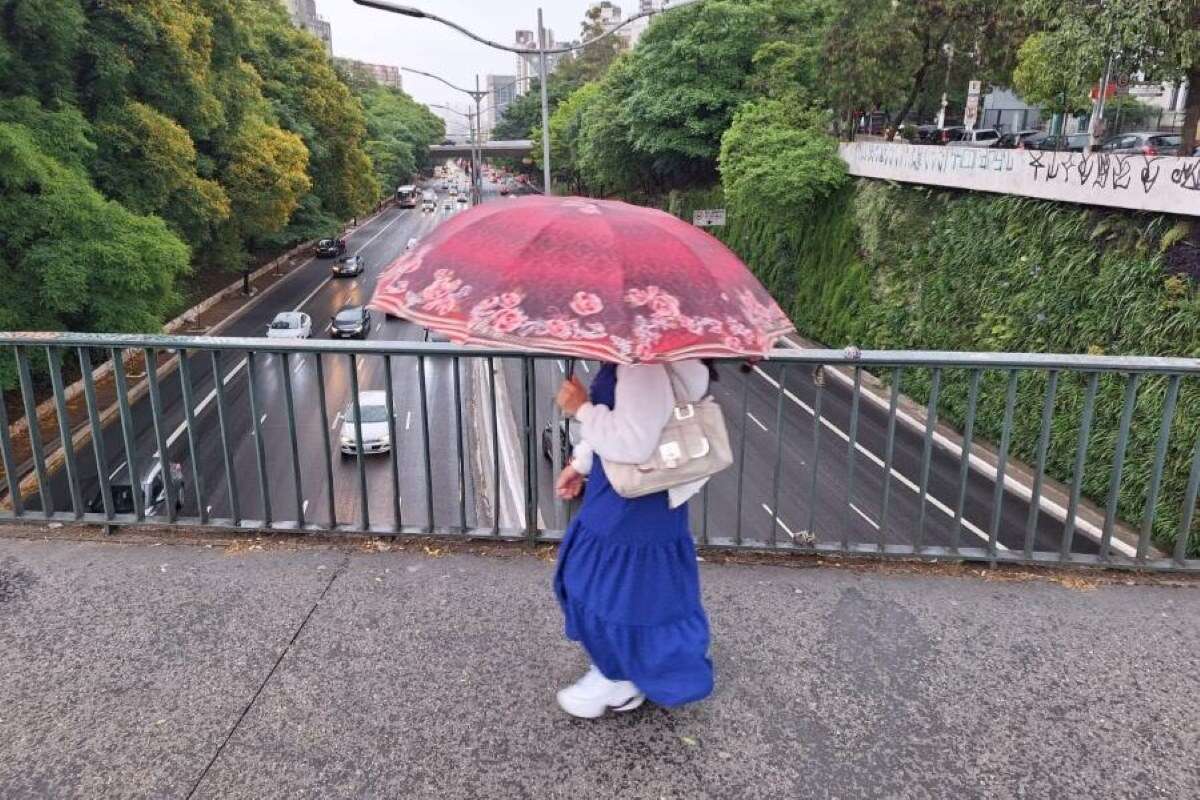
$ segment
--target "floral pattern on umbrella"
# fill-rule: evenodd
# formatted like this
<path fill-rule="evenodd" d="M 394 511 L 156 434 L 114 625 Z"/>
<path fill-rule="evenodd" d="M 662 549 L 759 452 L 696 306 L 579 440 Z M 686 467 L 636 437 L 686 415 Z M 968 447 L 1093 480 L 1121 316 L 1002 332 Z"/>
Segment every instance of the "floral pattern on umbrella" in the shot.
<path fill-rule="evenodd" d="M 663 212 L 616 202 L 536 197 L 479 206 L 443 224 L 421 244 L 389 266 L 380 279 L 370 306 L 441 332 L 460 343 L 498 345 L 622 363 L 650 363 L 709 356 L 766 356 L 777 338 L 794 329 L 784 313 L 736 255 L 715 238 Z"/>

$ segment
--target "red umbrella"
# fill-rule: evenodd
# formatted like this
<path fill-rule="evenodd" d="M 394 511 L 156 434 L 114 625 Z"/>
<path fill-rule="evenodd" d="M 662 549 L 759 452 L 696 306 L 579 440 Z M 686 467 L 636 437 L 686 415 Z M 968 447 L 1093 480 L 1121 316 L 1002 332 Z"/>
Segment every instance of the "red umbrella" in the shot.
<path fill-rule="evenodd" d="M 370 306 L 443 333 L 458 343 L 506 346 L 619 363 L 651 363 L 698 357 L 765 356 L 778 338 L 794 329 L 787 317 L 738 257 L 716 238 L 666 213 L 618 202 L 570 198 L 529 197 L 477 206 L 451 219 L 384 270 Z"/>

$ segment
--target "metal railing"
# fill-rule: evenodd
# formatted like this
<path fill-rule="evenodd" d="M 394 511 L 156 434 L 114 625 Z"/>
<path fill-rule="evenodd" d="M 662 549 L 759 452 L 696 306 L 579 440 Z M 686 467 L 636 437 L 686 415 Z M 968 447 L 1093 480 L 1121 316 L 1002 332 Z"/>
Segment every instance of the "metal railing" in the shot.
<path fill-rule="evenodd" d="M 556 384 L 576 366 L 553 355 L 422 342 L 362 342 L 0 332 L 0 344 L 14 354 L 20 407 L 36 424 L 14 437 L 4 402 L 0 402 L 0 456 L 6 477 L 0 519 L 116 526 L 147 524 L 376 535 L 419 534 L 557 541 L 570 521 L 572 507 L 554 497 L 553 484 L 572 430 L 553 409 Z M 711 480 L 689 506 L 692 529 L 700 545 L 803 553 L 898 556 L 1199 571 L 1200 359 L 976 353 L 781 349 L 759 364 L 721 363 L 713 391 L 724 408 L 735 447 L 735 467 Z M 385 412 L 365 421 L 360 392 L 379 392 Z M 92 368 L 111 360 L 111 392 L 98 392 Z M 124 354 L 144 357 L 145 375 L 128 376 Z M 82 372 L 80 392 L 65 387 L 63 364 Z M 53 398 L 53 414 L 37 417 L 39 393 Z M 365 439 L 364 426 L 382 423 L 387 427 Z M 580 362 L 583 377 L 598 366 Z"/>

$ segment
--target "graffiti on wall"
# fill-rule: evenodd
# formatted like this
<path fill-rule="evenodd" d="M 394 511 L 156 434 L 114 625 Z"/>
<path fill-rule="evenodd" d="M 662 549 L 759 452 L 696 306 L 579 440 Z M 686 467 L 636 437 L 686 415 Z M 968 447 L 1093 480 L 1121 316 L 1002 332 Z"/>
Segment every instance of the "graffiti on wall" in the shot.
<path fill-rule="evenodd" d="M 1200 216 L 1200 159 L 1158 155 L 1063 152 L 962 147 L 946 147 L 874 142 L 841 144 L 841 151 L 851 175 L 984 191 L 1023 195 L 1040 198 Z"/>

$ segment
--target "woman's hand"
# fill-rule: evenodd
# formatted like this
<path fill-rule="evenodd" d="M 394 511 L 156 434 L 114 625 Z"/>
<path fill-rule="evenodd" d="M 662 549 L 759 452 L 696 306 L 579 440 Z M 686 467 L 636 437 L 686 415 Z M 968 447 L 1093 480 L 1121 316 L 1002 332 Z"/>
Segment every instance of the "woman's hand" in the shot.
<path fill-rule="evenodd" d="M 565 415 L 573 416 L 576 412 L 588 399 L 587 391 L 578 377 L 573 377 L 563 382 L 558 391 L 555 401 Z"/>
<path fill-rule="evenodd" d="M 559 498 L 566 500 L 574 499 L 580 494 L 583 484 L 584 476 L 574 469 L 572 465 L 567 465 L 561 472 L 556 482 L 555 489 Z"/>

